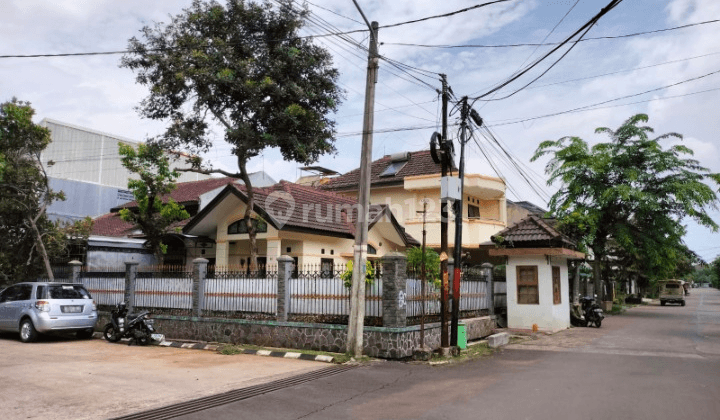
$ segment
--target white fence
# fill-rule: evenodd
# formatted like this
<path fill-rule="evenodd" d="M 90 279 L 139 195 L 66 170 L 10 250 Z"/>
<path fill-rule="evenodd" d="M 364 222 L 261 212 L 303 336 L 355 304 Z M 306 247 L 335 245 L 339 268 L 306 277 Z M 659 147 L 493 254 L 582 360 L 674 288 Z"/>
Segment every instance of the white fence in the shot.
<path fill-rule="evenodd" d="M 192 278 L 187 278 L 164 277 L 160 278 L 137 278 L 135 285 L 135 297 L 134 306 L 146 308 L 165 308 L 192 309 Z"/>
<path fill-rule="evenodd" d="M 204 299 L 205 305 L 202 309 L 212 311 L 243 312 L 276 314 L 277 305 L 277 280 L 273 278 L 249 278 L 238 277 L 234 278 L 216 278 L 206 279 L 205 284 Z"/>

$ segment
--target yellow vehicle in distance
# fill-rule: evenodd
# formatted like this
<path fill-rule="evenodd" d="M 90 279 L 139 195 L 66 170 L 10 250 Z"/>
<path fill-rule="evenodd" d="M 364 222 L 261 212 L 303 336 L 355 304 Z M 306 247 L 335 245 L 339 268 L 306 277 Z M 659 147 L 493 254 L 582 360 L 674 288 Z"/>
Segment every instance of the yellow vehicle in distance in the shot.
<path fill-rule="evenodd" d="M 663 280 L 658 282 L 659 293 L 659 297 L 661 305 L 664 306 L 668 303 L 678 303 L 682 306 L 685 306 L 685 294 L 684 281 L 673 279 L 668 280 Z"/>

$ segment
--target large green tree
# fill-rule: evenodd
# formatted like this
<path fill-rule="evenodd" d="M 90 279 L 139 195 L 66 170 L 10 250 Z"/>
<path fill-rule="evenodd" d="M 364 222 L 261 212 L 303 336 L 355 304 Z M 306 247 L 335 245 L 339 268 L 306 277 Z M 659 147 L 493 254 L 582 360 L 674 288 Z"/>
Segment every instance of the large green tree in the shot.
<path fill-rule="evenodd" d="M 189 218 L 189 214 L 183 207 L 168 196 L 176 187 L 175 182 L 179 176 L 178 172 L 170 169 L 170 160 L 159 144 L 154 143 L 138 145 L 137 150 L 129 145 L 119 143 L 119 149 L 122 165 L 140 178 L 128 180 L 128 189 L 132 191 L 136 202 L 136 209 L 122 208 L 119 213 L 122 220 L 133 223 L 142 231 L 146 239 L 145 247 L 152 251 L 155 256 L 158 266 L 163 264 L 163 257 L 167 250 L 167 246 L 163 242 L 163 237 L 172 231 L 172 225 L 176 222 Z"/>
<path fill-rule="evenodd" d="M 602 294 L 601 280 L 604 263 L 607 274 L 610 265 L 607 257 L 612 249 L 623 256 L 630 258 L 637 269 L 652 277 L 661 277 L 674 273 L 678 259 L 686 252 L 681 240 L 686 231 L 681 221 L 687 217 L 715 231 L 719 228 L 707 213 L 709 209 L 717 208 L 717 195 L 707 182 L 720 183 L 720 175 L 712 173 L 692 157 L 693 151 L 681 144 L 662 146 L 661 141 L 682 138 L 681 134 L 669 133 L 651 139 L 653 128 L 643 125 L 648 122 L 648 115 L 638 114 L 625 121 L 617 130 L 598 128 L 596 133 L 609 135 L 610 141 L 591 146 L 579 137 L 564 137 L 556 141 L 546 141 L 540 144 L 532 160 L 548 155 L 550 159 L 546 167 L 549 185 L 559 181 L 561 187 L 549 202 L 550 212 L 559 219 L 561 228 L 591 249 L 594 256 L 594 274 L 596 289 Z"/>
<path fill-rule="evenodd" d="M 142 40 L 133 37 L 129 43 L 129 53 L 123 57 L 121 65 L 137 72 L 137 82 L 149 87 L 150 93 L 139 106 L 142 117 L 165 120 L 171 122 L 160 141 L 166 148 L 187 150 L 194 156 L 190 161 L 193 171 L 209 174 L 218 173 L 242 179 L 247 187 L 249 200 L 245 216 L 250 239 L 252 265 L 256 266 L 257 247 L 254 227 L 251 220 L 254 196 L 247 170 L 247 162 L 267 148 L 278 148 L 285 159 L 305 163 L 312 163 L 324 153 L 334 152 L 335 124 L 327 115 L 336 111 L 343 93 L 337 86 L 338 71 L 332 66 L 331 55 L 308 38 L 297 36 L 308 13 L 307 8 L 295 9 L 291 0 L 278 0 L 279 7 L 274 7 L 270 1 L 260 2 L 229 0 L 225 3 L 195 0 L 190 7 L 172 18 L 171 23 L 142 28 Z M 220 138 L 232 146 L 231 152 L 237 159 L 238 171 L 234 172 L 213 168 L 197 156 L 206 151 Z M 218 126 L 225 134 L 216 138 L 211 129 Z"/>
<path fill-rule="evenodd" d="M 50 263 L 51 256 L 48 250 L 49 245 L 57 242 L 57 226 L 48 220 L 45 210 L 54 200 L 62 198 L 62 194 L 54 192 L 50 189 L 45 171 L 40 161 L 40 154 L 50 142 L 50 131 L 33 123 L 34 110 L 29 103 L 13 99 L 0 105 L 0 150 L 2 154 L 0 169 L 0 239 L 0 282 L 5 283 L 33 279 L 45 272 L 49 278 L 53 279 Z"/>

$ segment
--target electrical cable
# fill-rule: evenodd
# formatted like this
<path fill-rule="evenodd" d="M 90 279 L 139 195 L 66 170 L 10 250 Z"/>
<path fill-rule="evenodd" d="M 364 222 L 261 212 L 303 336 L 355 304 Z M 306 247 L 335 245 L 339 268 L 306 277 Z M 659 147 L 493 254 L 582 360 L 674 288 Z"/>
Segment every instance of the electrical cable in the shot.
<path fill-rule="evenodd" d="M 538 119 L 586 110 L 594 110 L 601 105 L 602 105 L 620 100 L 640 96 L 649 93 L 665 89 L 698 80 L 720 73 L 720 69 L 712 72 L 702 75 L 671 84 L 637 93 L 624 96 L 583 106 L 560 112 L 522 119 L 508 123 L 492 124 L 496 126 L 514 124 Z M 689 96 L 693 94 L 697 94 L 717 90 L 716 88 L 703 91 L 680 95 L 677 97 L 685 96 Z"/>
<path fill-rule="evenodd" d="M 580 35 L 581 40 L 588 32 L 604 15 L 608 13 L 620 4 L 624 0 L 612 0 L 607 6 L 575 32 L 564 40 L 564 41 L 521 71 L 495 87 L 483 94 L 473 98 L 473 103 L 503 88 L 524 75 L 543 61 L 577 36 Z M 541 75 L 534 79 L 529 83 L 502 99 L 512 96 L 528 86 L 541 77 L 562 60 L 577 44 L 576 41 L 567 51 L 546 70 Z"/>
<path fill-rule="evenodd" d="M 528 47 L 534 47 L 558 45 L 561 43 L 520 43 L 512 44 L 490 45 L 471 44 L 461 45 L 424 44 L 402 43 L 389 43 L 387 42 L 382 45 L 390 45 L 415 47 L 447 49 L 462 48 L 505 48 Z M 619 39 L 671 31 L 720 22 L 720 18 L 706 21 L 683 25 L 675 27 L 633 33 L 613 36 L 587 37 L 577 42 L 583 42 L 596 40 Z"/>
<path fill-rule="evenodd" d="M 130 53 L 130 50 L 117 50 L 113 51 L 88 52 L 78 53 L 35 54 L 0 55 L 0 59 L 5 58 L 41 58 L 64 57 L 81 56 L 104 55 L 113 55 Z M 440 15 L 431 16 L 423 18 L 381 26 L 378 28 L 390 28 L 424 21 L 443 17 L 447 17 L 497 3 L 507 2 L 516 0 L 496 0 L 456 11 Z M 300 39 L 338 36 L 364 32 L 369 32 L 368 28 L 341 32 L 331 32 L 324 34 L 319 34 L 275 40 L 280 41 L 292 39 Z M 153 49 L 147 50 L 152 52 L 169 50 L 177 48 L 166 48 L 162 49 Z"/>

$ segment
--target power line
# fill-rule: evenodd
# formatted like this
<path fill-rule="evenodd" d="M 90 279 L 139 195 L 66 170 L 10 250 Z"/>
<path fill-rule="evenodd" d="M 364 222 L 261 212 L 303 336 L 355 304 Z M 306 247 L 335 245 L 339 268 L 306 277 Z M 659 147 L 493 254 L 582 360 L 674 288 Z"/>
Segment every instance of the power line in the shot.
<path fill-rule="evenodd" d="M 5 58 L 41 58 L 64 57 L 103 55 L 113 55 L 130 53 L 130 50 L 116 50 L 112 51 L 102 51 L 92 52 L 70 53 L 40 54 L 28 54 L 6 55 L 0 55 L 0 59 Z M 443 17 L 447 17 L 497 3 L 512 1 L 515 0 L 496 0 L 445 14 L 426 17 L 418 19 L 381 26 L 378 28 L 390 28 L 424 21 Z M 283 39 L 273 41 L 281 41 L 293 39 L 298 39 L 315 38 L 347 35 L 355 33 L 369 32 L 368 28 L 341 32 L 330 32 L 323 34 L 318 34 L 294 37 Z M 183 48 L 164 48 L 160 49 L 150 49 L 147 51 L 156 52 Z"/>
<path fill-rule="evenodd" d="M 527 43 L 505 44 L 494 45 L 480 44 L 451 45 L 435 44 L 394 43 L 387 43 L 380 43 L 383 45 L 391 45 L 415 47 L 428 48 L 451 49 L 460 48 L 505 48 L 528 47 L 534 47 L 560 45 L 562 43 Z M 583 42 L 596 40 L 619 39 L 644 35 L 671 31 L 720 22 L 720 19 L 711 20 L 684 25 L 669 28 L 612 36 L 588 37 L 576 42 Z"/>
<path fill-rule="evenodd" d="M 532 86 L 528 87 L 527 90 L 568 83 L 597 78 L 612 75 L 629 72 L 651 68 L 677 63 L 710 56 L 720 54 L 720 52 L 714 52 L 712 53 L 670 61 L 644 66 L 629 69 L 619 70 L 602 74 L 567 80 Z"/>
<path fill-rule="evenodd" d="M 495 1 L 487 2 L 455 11 L 443 14 L 431 16 L 427 17 L 404 22 L 398 23 L 382 26 L 379 28 L 390 28 L 429 20 L 434 19 L 448 17 L 480 8 L 498 3 L 501 3 L 515 0 L 497 0 Z"/>
<path fill-rule="evenodd" d="M 562 23 L 577 5 L 581 0 L 577 0 L 571 7 L 563 16 L 558 22 L 546 35 L 540 43 L 545 43 L 547 40 Z M 539 50 L 540 46 L 539 46 L 534 49 L 517 69 L 513 75 L 513 76 L 517 74 L 533 55 Z M 478 108 L 481 109 L 487 104 L 487 102 Z M 496 96 L 493 94 L 493 98 Z"/>
<path fill-rule="evenodd" d="M 602 17 L 620 4 L 624 0 L 613 0 L 596 15 L 576 31 L 557 46 L 525 68 L 525 69 L 517 73 L 505 81 L 499 84 L 494 88 L 483 94 L 473 98 L 473 102 L 477 101 L 503 88 L 524 75 L 577 36 L 582 39 L 588 32 Z M 505 99 L 517 93 L 528 86 L 541 77 L 562 60 L 577 44 L 576 41 L 566 52 L 547 69 L 544 72 L 524 86 L 503 98 L 493 100 Z"/>
<path fill-rule="evenodd" d="M 490 127 L 495 127 L 499 126 L 512 125 L 540 119 L 572 113 L 592 111 L 603 109 L 607 109 L 627 106 L 636 104 L 652 102 L 664 100 L 680 98 L 715 91 L 719 91 L 720 87 L 718 87 L 684 94 L 662 97 L 622 104 L 600 107 L 596 107 L 596 105 L 602 104 L 618 100 L 625 99 L 626 97 L 617 98 L 612 100 L 564 111 L 544 115 L 505 122 L 501 122 L 490 125 Z M 630 95 L 634 97 L 638 95 Z"/>

